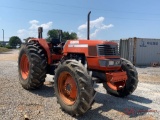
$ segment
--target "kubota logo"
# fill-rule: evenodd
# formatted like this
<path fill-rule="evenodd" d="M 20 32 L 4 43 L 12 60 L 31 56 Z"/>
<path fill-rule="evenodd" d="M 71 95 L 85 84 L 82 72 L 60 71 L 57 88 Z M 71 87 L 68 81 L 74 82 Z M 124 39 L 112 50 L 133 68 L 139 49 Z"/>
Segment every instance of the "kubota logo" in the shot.
<path fill-rule="evenodd" d="M 142 40 L 140 44 L 140 47 L 146 47 L 145 42 Z"/>

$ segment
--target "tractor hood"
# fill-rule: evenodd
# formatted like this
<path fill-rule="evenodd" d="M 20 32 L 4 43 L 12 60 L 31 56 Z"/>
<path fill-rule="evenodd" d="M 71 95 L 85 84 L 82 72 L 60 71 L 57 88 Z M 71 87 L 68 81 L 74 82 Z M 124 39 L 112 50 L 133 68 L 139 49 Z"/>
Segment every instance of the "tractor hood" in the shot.
<path fill-rule="evenodd" d="M 72 44 L 76 45 L 74 44 L 78 45 L 83 44 L 85 46 L 86 45 L 91 46 L 95 46 L 100 44 L 104 44 L 115 45 L 119 45 L 117 43 L 108 41 L 100 40 L 86 40 L 83 39 L 79 40 L 68 40 L 66 44 L 70 45 L 68 44 Z"/>
<path fill-rule="evenodd" d="M 114 42 L 105 41 L 101 40 L 68 40 L 64 46 L 63 52 L 66 56 L 67 53 L 84 53 L 86 57 L 87 56 L 98 56 L 96 55 L 105 56 L 113 56 L 111 57 L 115 56 L 119 57 L 118 52 L 118 44 Z"/>

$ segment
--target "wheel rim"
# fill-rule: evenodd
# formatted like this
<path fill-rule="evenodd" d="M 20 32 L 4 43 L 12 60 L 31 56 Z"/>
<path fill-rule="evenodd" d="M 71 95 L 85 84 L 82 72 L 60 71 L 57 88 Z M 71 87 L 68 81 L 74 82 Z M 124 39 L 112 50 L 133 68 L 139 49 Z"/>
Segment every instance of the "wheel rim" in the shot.
<path fill-rule="evenodd" d="M 58 80 L 58 90 L 61 98 L 65 104 L 69 105 L 73 105 L 75 102 L 77 98 L 77 86 L 75 81 L 71 75 L 69 74 L 71 73 L 66 72 L 62 72 L 59 77 Z"/>
<path fill-rule="evenodd" d="M 20 64 L 21 74 L 22 77 L 25 81 L 27 79 L 29 72 L 29 63 L 28 58 L 26 54 L 23 54 L 21 58 Z"/>
<path fill-rule="evenodd" d="M 119 82 L 107 82 L 107 85 L 112 89 L 117 91 L 118 90 L 123 89 L 125 85 L 125 81 L 121 81 Z"/>

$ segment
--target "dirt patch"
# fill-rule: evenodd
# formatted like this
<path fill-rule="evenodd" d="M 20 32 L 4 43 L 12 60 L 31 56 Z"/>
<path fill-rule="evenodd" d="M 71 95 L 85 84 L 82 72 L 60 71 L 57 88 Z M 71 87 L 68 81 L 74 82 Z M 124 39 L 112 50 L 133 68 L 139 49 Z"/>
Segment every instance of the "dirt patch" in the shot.
<path fill-rule="evenodd" d="M 143 82 L 154 83 L 155 84 L 156 83 L 160 83 L 160 75 L 156 76 L 152 75 L 149 75 L 139 74 L 139 81 Z"/>
<path fill-rule="evenodd" d="M 139 81 L 143 82 L 154 83 L 160 83 L 160 67 L 143 67 L 141 68 L 137 67 L 138 74 L 139 80 Z"/>
<path fill-rule="evenodd" d="M 11 50 L 7 52 L 0 52 L 0 61 L 17 61 L 18 59 L 18 54 L 19 50 Z"/>

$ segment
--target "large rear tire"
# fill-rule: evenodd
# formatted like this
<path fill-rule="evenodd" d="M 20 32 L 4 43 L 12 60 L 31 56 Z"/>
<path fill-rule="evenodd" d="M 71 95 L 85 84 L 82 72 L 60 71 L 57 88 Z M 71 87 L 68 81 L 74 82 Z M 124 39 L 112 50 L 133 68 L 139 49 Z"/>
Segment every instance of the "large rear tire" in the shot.
<path fill-rule="evenodd" d="M 79 62 L 75 60 L 67 60 L 65 61 L 59 65 L 55 72 L 55 82 L 54 87 L 58 102 L 60 105 L 63 111 L 64 111 L 73 116 L 77 116 L 83 114 L 88 110 L 90 109 L 94 100 L 95 94 L 96 93 L 94 90 L 92 81 L 91 77 L 88 73 L 86 68 Z"/>
<path fill-rule="evenodd" d="M 131 62 L 125 59 L 121 58 L 122 62 L 122 66 L 121 66 L 123 71 L 126 71 L 128 79 L 126 80 L 125 85 L 122 89 L 117 90 L 111 89 L 114 87 L 110 87 L 107 83 L 103 83 L 103 86 L 106 90 L 108 94 L 119 97 L 124 97 L 129 95 L 132 94 L 137 87 L 138 83 L 138 74 L 135 68 Z"/>
<path fill-rule="evenodd" d="M 30 89 L 34 89 L 38 88 L 43 85 L 43 84 L 45 80 L 46 74 L 46 70 L 47 64 L 46 57 L 45 53 L 43 49 L 37 42 L 31 41 L 32 42 L 28 43 L 27 44 L 22 46 L 19 53 L 18 64 L 19 79 L 22 86 L 24 88 L 28 90 Z"/>

